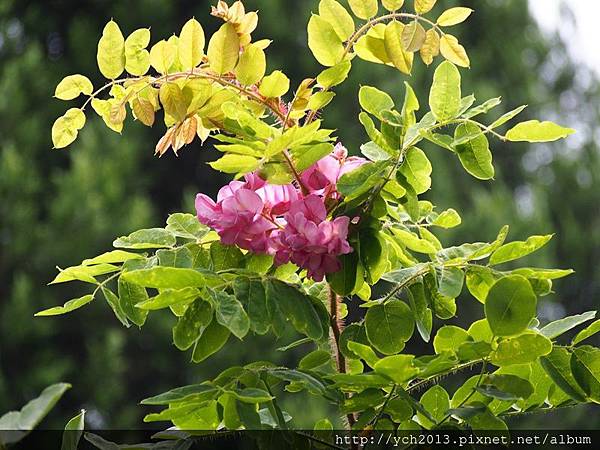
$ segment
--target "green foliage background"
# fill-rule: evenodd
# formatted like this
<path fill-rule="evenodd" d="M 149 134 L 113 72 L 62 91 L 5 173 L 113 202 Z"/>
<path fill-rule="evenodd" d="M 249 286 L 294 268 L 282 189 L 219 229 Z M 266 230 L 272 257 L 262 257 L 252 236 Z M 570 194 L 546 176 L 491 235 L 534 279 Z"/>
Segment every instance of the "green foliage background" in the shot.
<path fill-rule="evenodd" d="M 136 404 L 140 399 L 182 384 L 197 382 L 232 364 L 270 358 L 286 362 L 268 339 L 246 339 L 204 364 L 192 365 L 170 343 L 171 317 L 154 315 L 142 335 L 137 329 L 123 329 L 106 306 L 98 301 L 72 315 L 51 319 L 33 319 L 34 312 L 80 295 L 72 286 L 47 288 L 58 262 L 63 268 L 108 249 L 113 238 L 139 228 L 161 225 L 169 212 L 192 211 L 195 192 L 213 194 L 227 180 L 204 164 L 217 156 L 211 148 L 196 141 L 177 158 L 170 154 L 159 160 L 152 156 L 158 132 L 132 123 L 123 138 L 111 133 L 95 118 L 69 151 L 51 151 L 50 127 L 63 105 L 51 99 L 52 89 L 67 73 L 97 74 L 94 50 L 103 25 L 113 16 L 126 32 L 151 24 L 153 36 L 166 37 L 194 15 L 210 34 L 219 22 L 208 17 L 211 2 L 159 0 L 85 0 L 0 0 L 0 412 L 18 407 L 49 384 L 63 380 L 75 385 L 44 425 L 60 427 L 78 408 L 87 408 L 89 427 L 127 428 L 140 426 L 144 410 Z M 556 284 L 556 294 L 542 299 L 540 317 L 547 320 L 597 307 L 600 289 L 600 216 L 596 210 L 600 200 L 600 155 L 596 144 L 600 85 L 588 69 L 570 60 L 560 39 L 544 37 L 528 13 L 526 0 L 480 1 L 461 2 L 477 11 L 458 34 L 474 62 L 472 70 L 463 72 L 464 83 L 484 99 L 504 92 L 503 113 L 528 100 L 530 105 L 523 118 L 560 114 L 560 122 L 577 129 L 579 134 L 562 144 L 529 146 L 494 142 L 493 149 L 497 174 L 495 183 L 483 183 L 466 176 L 451 157 L 440 150 L 429 152 L 434 168 L 434 186 L 428 195 L 440 208 L 455 207 L 463 217 L 463 226 L 446 233 L 446 244 L 492 239 L 502 225 L 509 223 L 513 240 L 533 234 L 557 233 L 557 238 L 530 262 L 538 266 L 574 267 L 576 274 Z M 247 0 L 248 9 L 260 9 L 261 17 L 256 37 L 274 39 L 269 51 L 271 69 L 283 68 L 295 84 L 320 70 L 306 46 L 306 23 L 317 1 Z M 402 93 L 401 75 L 388 68 L 358 63 L 327 112 L 326 125 L 335 129 L 353 154 L 367 137 L 357 124 L 359 84 L 375 85 L 388 92 Z M 523 427 L 593 428 L 590 411 L 581 409 L 548 418 L 530 417 L 516 425 Z M 328 413 L 325 404 L 307 408 L 300 397 L 288 407 L 306 425 Z M 429 86 L 431 73 L 417 63 L 411 83 L 423 99 Z M 466 298 L 455 323 L 465 324 L 477 319 Z M 457 6 L 456 0 L 446 0 L 441 6 Z M 460 375 L 448 382 L 460 383 Z"/>

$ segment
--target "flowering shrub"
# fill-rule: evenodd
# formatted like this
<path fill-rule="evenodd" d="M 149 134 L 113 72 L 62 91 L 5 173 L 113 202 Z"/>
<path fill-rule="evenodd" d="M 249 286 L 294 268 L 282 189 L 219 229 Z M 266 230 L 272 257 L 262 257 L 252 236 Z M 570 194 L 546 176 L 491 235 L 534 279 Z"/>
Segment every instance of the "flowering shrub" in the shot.
<path fill-rule="evenodd" d="M 113 250 L 60 271 L 53 283 L 80 281 L 92 285 L 93 293 L 37 314 L 41 316 L 64 315 L 102 296 L 124 326 L 143 326 L 149 312 L 175 315 L 173 342 L 178 349 L 191 352 L 194 363 L 201 363 L 223 348 L 230 338 L 243 339 L 250 333 L 280 335 L 293 330 L 301 336 L 281 351 L 307 344 L 308 352 L 291 368 L 264 361 L 233 367 L 199 384 L 177 388 L 142 401 L 144 405 L 163 406 L 163 411 L 147 415 L 145 421 L 168 421 L 180 430 L 288 429 L 290 418 L 277 399 L 303 390 L 331 402 L 345 417 L 345 426 L 352 430 L 466 428 L 477 430 L 507 430 L 504 417 L 600 401 L 600 349 L 582 343 L 600 330 L 597 320 L 565 342 L 565 333 L 595 318 L 595 310 L 542 325 L 536 316 L 538 298 L 551 293 L 553 282 L 570 274 L 570 270 L 514 266 L 516 261 L 542 248 L 552 237 L 534 235 L 523 241 L 507 242 L 508 226 L 490 241 L 444 247 L 436 231 L 461 225 L 460 213 L 452 209 L 441 211 L 419 197 L 432 187 L 432 166 L 427 155 L 438 148 L 452 155 L 469 175 L 485 181 L 495 177 L 489 137 L 505 141 L 550 142 L 567 137 L 574 131 L 551 122 L 527 121 L 506 127 L 525 107 L 482 119 L 500 105 L 498 97 L 475 105 L 475 96 L 462 96 L 460 68 L 471 66 L 467 52 L 448 28 L 465 21 L 472 11 L 463 7 L 450 8 L 432 19 L 436 0 L 348 0 L 350 9 L 335 0 L 321 0 L 308 24 L 308 46 L 324 71 L 303 81 L 289 96 L 290 80 L 279 69 L 267 74 L 267 40 L 252 41 L 258 18 L 238 1 L 231 5 L 219 0 L 211 14 L 224 22 L 207 43 L 201 23 L 191 18 L 178 34 L 154 44 L 148 52 L 150 29 L 138 29 L 125 38 L 115 21 L 108 22 L 98 45 L 98 66 L 109 82 L 96 90 L 84 75 L 69 75 L 56 88 L 55 97 L 65 100 L 88 96 L 81 107 L 69 109 L 53 126 L 52 135 L 56 149 L 73 143 L 86 121 L 85 109 L 89 104 L 111 130 L 121 132 L 128 115 L 150 127 L 162 109 L 166 131 L 156 146 L 156 155 L 177 152 L 196 139 L 214 138 L 222 154 L 210 167 L 235 176 L 235 181 L 220 189 L 216 201 L 201 193 L 196 197 L 196 215 L 180 213 L 169 216 L 166 227 L 141 230 L 115 240 Z M 418 55 L 427 66 L 442 57 L 434 72 L 427 108 L 406 81 L 401 103 L 376 87 L 362 86 L 357 96 L 362 110 L 358 118 L 369 139 L 360 149 L 364 157 L 350 157 L 320 115 L 358 60 L 389 66 L 409 75 Z M 451 323 L 458 314 L 457 297 L 471 295 L 482 316 L 465 329 Z M 440 381 L 444 376 L 466 369 L 477 371 L 455 390 Z M 347 303 L 357 303 L 364 315 L 346 324 Z M 413 354 L 413 342 L 420 339 L 429 344 L 426 354 Z M 323 418 L 315 427 L 330 428 L 338 423 Z"/>

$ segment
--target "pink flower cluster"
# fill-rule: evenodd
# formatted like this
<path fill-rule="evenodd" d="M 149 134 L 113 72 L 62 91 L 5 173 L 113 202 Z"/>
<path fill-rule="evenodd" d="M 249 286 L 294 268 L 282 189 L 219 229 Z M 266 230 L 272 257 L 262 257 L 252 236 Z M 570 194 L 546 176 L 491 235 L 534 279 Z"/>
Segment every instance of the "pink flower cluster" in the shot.
<path fill-rule="evenodd" d="M 294 184 L 278 185 L 269 184 L 255 173 L 245 175 L 245 181 L 233 181 L 219 190 L 216 202 L 204 194 L 198 194 L 196 198 L 196 210 L 199 221 L 215 230 L 225 245 L 236 245 L 251 252 L 273 255 L 277 265 L 291 262 L 307 270 L 308 276 L 317 281 L 321 281 L 327 273 L 332 273 L 341 269 L 338 256 L 352 252 L 347 237 L 350 219 L 344 215 L 329 221 L 326 204 L 339 200 L 340 196 L 335 187 L 340 176 L 357 168 L 366 162 L 363 158 L 347 157 L 347 150 L 339 143 L 332 153 L 319 161 L 301 174 L 301 180 L 307 194 Z"/>

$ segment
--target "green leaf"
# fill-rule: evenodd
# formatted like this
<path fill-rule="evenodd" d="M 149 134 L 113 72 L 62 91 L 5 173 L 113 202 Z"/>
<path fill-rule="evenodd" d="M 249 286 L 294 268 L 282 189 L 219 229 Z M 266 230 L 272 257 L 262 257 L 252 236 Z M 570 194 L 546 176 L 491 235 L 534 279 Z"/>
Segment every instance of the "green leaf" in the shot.
<path fill-rule="evenodd" d="M 351 62 L 348 60 L 344 60 L 334 66 L 327 69 L 320 73 L 317 77 L 317 83 L 322 87 L 326 89 L 338 85 L 343 82 L 347 78 L 349 73 L 351 69 Z"/>
<path fill-rule="evenodd" d="M 487 180 L 494 177 L 495 171 L 492 162 L 493 158 L 489 146 L 489 142 L 485 135 L 481 133 L 480 127 L 472 123 L 463 123 L 458 126 L 455 131 L 455 142 L 470 136 L 474 136 L 466 141 L 454 146 L 455 151 L 457 154 L 461 163 L 467 172 L 476 178 L 483 180 Z"/>
<path fill-rule="evenodd" d="M 527 333 L 519 336 L 507 339 L 500 342 L 496 350 L 492 353 L 491 362 L 500 367 L 517 364 L 525 364 L 534 361 L 539 357 L 547 355 L 552 351 L 552 342 L 547 338 L 540 334 L 534 333 Z"/>
<path fill-rule="evenodd" d="M 438 67 L 435 72 L 429 99 L 430 108 L 437 120 L 441 122 L 453 119 L 457 116 L 460 110 L 461 102 L 461 77 L 459 72 L 455 65 L 447 61 L 443 61 Z"/>
<path fill-rule="evenodd" d="M 78 135 L 78 131 L 84 127 L 86 120 L 86 118 L 82 110 L 77 108 L 71 108 L 62 116 L 55 121 L 52 127 L 52 141 L 55 149 L 63 148 L 74 142 Z"/>
<path fill-rule="evenodd" d="M 416 147 L 411 147 L 406 153 L 405 158 L 399 170 L 406 178 L 408 182 L 412 185 L 417 194 L 422 194 L 431 188 L 431 181 L 432 165 L 423 151 Z"/>
<path fill-rule="evenodd" d="M 172 247 L 176 244 L 176 239 L 174 235 L 165 229 L 157 228 L 150 229 L 144 229 L 136 231 L 127 236 L 120 237 L 113 242 L 113 246 L 118 248 L 137 249 L 167 248 Z"/>
<path fill-rule="evenodd" d="M 409 302 L 415 318 L 417 329 L 422 338 L 425 342 L 429 342 L 432 329 L 432 311 L 428 306 L 428 302 L 425 294 L 423 282 L 413 284 L 409 287 L 408 294 Z"/>
<path fill-rule="evenodd" d="M 480 360 L 484 358 L 488 357 L 491 351 L 491 345 L 487 342 L 473 342 L 467 341 L 460 345 L 456 352 L 457 357 L 462 361 L 467 361 Z"/>
<path fill-rule="evenodd" d="M 352 11 L 358 18 L 368 20 L 377 15 L 378 9 L 378 4 L 377 0 L 348 0 L 348 2 Z"/>
<path fill-rule="evenodd" d="M 35 314 L 35 317 L 53 316 L 65 314 L 73 311 L 80 308 L 85 305 L 89 303 L 94 299 L 93 295 L 89 294 L 91 295 L 86 295 L 79 298 L 68 301 L 62 306 L 53 307 L 39 312 Z"/>
<path fill-rule="evenodd" d="M 197 240 L 205 236 L 209 231 L 207 227 L 203 225 L 198 221 L 197 217 L 191 214 L 178 213 L 169 215 L 167 222 L 166 231 L 174 235 L 174 236 L 186 239 Z"/>
<path fill-rule="evenodd" d="M 264 96 L 268 98 L 277 98 L 282 96 L 289 91 L 290 84 L 290 80 L 282 71 L 276 70 L 269 75 L 264 78 L 261 83 L 259 88 L 259 92 Z"/>
<path fill-rule="evenodd" d="M 142 400 L 139 404 L 146 405 L 165 405 L 193 400 L 195 401 L 200 399 L 208 394 L 209 395 L 216 392 L 216 388 L 207 384 L 195 384 L 176 388 L 164 393 Z"/>
<path fill-rule="evenodd" d="M 444 352 L 449 352 L 453 353 L 457 351 L 459 347 L 470 339 L 470 338 L 466 330 L 456 326 L 443 326 L 438 331 L 434 339 L 433 344 L 436 354 L 440 354 Z"/>
<path fill-rule="evenodd" d="M 145 288 L 134 284 L 128 283 L 121 277 L 118 282 L 118 294 L 121 307 L 128 319 L 139 327 L 143 326 L 146 320 L 148 312 L 145 310 L 137 308 L 136 305 L 144 302 L 148 300 L 148 295 Z"/>
<path fill-rule="evenodd" d="M 413 363 L 414 357 L 413 355 L 395 355 L 386 357 L 376 362 L 374 365 L 375 372 L 384 375 L 392 380 L 397 384 L 402 385 L 419 373 L 419 369 L 415 367 Z"/>
<path fill-rule="evenodd" d="M 547 235 L 543 236 L 531 236 L 525 241 L 517 241 L 506 244 L 500 247 L 490 256 L 490 265 L 496 265 L 521 258 L 530 254 L 536 251 L 544 246 L 552 239 L 553 235 Z"/>
<path fill-rule="evenodd" d="M 241 339 L 247 334 L 250 328 L 250 320 L 243 307 L 236 297 L 220 290 L 215 290 L 209 289 L 208 292 L 213 301 L 215 307 L 216 319 L 219 323 L 227 328 L 237 337 Z"/>
<path fill-rule="evenodd" d="M 28 402 L 18 413 L 19 415 L 15 422 L 18 426 L 17 429 L 22 430 L 33 430 L 50 411 L 67 390 L 71 388 L 71 385 L 67 383 L 57 383 L 45 388 L 38 397 Z M 3 416 L 0 421 L 2 423 Z"/>
<path fill-rule="evenodd" d="M 490 289 L 494 284 L 498 278 L 492 270 L 486 267 L 469 267 L 466 276 L 466 283 L 469 291 L 476 299 L 482 303 L 485 303 L 486 298 Z"/>
<path fill-rule="evenodd" d="M 429 413 L 430 419 L 417 412 L 419 422 L 426 426 L 431 427 L 444 418 L 450 408 L 450 399 L 446 390 L 441 385 L 434 385 L 425 392 L 421 397 L 420 402 L 428 413 Z M 430 417 L 436 421 L 431 423 Z"/>
<path fill-rule="evenodd" d="M 541 329 L 540 328 L 540 333 L 550 339 L 553 339 L 559 336 L 581 324 L 594 319 L 596 316 L 596 311 L 589 311 L 582 314 L 570 316 L 562 319 L 557 320 L 548 324 Z"/>
<path fill-rule="evenodd" d="M 179 350 L 186 350 L 191 347 L 201 334 L 203 329 L 209 325 L 212 320 L 212 308 L 209 302 L 201 298 L 198 299 L 187 308 L 184 315 L 180 317 L 173 329 L 173 342 Z"/>
<path fill-rule="evenodd" d="M 259 160 L 251 156 L 230 154 L 227 154 L 219 159 L 208 164 L 214 169 L 223 172 L 232 174 L 241 173 L 248 173 L 257 169 L 259 165 Z"/>
<path fill-rule="evenodd" d="M 251 279 L 244 277 L 237 277 L 233 283 L 233 288 L 236 296 L 243 306 L 247 313 L 250 320 L 250 328 L 258 334 L 264 334 L 268 331 L 270 324 L 269 315 L 266 298 L 265 289 L 262 283 L 258 280 Z"/>
<path fill-rule="evenodd" d="M 113 311 L 117 319 L 126 327 L 130 326 L 127 316 L 124 311 L 119 298 L 116 294 L 106 287 L 102 286 L 101 290 L 104 297 L 106 301 L 109 305 Z"/>
<path fill-rule="evenodd" d="M 361 359 L 365 361 L 370 367 L 374 368 L 377 363 L 380 359 L 374 351 L 367 345 L 362 344 L 358 342 L 348 341 L 346 345 L 347 345 L 348 349 L 356 355 Z"/>
<path fill-rule="evenodd" d="M 509 374 L 490 374 L 485 377 L 481 384 L 481 388 L 477 390 L 482 394 L 502 400 L 509 400 L 528 399 L 534 392 L 534 388 L 529 381 L 518 376 Z"/>
<path fill-rule="evenodd" d="M 355 32 L 355 26 L 353 18 L 341 4 L 335 0 L 322 0 L 319 4 L 319 15 L 324 19 L 331 24 L 339 38 L 343 41 L 345 41 Z"/>
<path fill-rule="evenodd" d="M 197 288 L 189 287 L 181 289 L 167 289 L 163 290 L 156 296 L 136 304 L 136 308 L 143 310 L 158 310 L 173 306 L 181 306 L 189 304 L 198 298 L 200 293 Z"/>
<path fill-rule="evenodd" d="M 360 232 L 360 258 L 366 274 L 368 283 L 372 285 L 378 282 L 388 265 L 387 256 L 387 248 L 382 236 L 380 236 L 380 232 L 369 228 Z"/>
<path fill-rule="evenodd" d="M 596 403 L 600 403 L 600 349 L 585 345 L 574 349 L 570 360 L 570 364 L 573 375 L 578 384 L 589 398 Z"/>
<path fill-rule="evenodd" d="M 562 127 L 552 122 L 547 121 L 543 122 L 536 120 L 529 121 L 520 123 L 507 132 L 506 137 L 509 141 L 518 142 L 550 142 L 565 138 L 571 134 L 575 133 L 575 130 Z"/>
<path fill-rule="evenodd" d="M 561 390 L 574 400 L 580 402 L 586 402 L 585 394 L 579 386 L 574 377 L 570 367 L 571 354 L 566 348 L 554 347 L 551 353 L 541 358 L 540 361 L 543 368 L 548 375 Z"/>
<path fill-rule="evenodd" d="M 217 271 L 243 267 L 243 262 L 244 256 L 240 250 L 240 249 L 232 245 L 224 245 L 219 242 L 215 242 L 211 244 L 210 250 L 210 254 L 212 265 L 212 270 Z"/>
<path fill-rule="evenodd" d="M 401 352 L 405 346 L 405 342 L 409 340 L 413 333 L 415 324 L 412 312 L 408 306 L 403 302 L 394 300 L 381 305 L 377 305 L 369 308 L 365 318 L 365 326 L 368 339 L 377 350 L 386 355 L 391 355 Z"/>
<path fill-rule="evenodd" d="M 178 42 L 178 54 L 183 70 L 186 71 L 192 69 L 201 63 L 204 52 L 205 36 L 201 24 L 193 18 L 186 22 L 181 31 Z"/>
<path fill-rule="evenodd" d="M 321 65 L 329 67 L 334 66 L 341 61 L 344 53 L 344 49 L 341 38 L 338 35 L 334 26 L 323 17 L 316 15 L 312 15 L 308 24 L 308 44 L 310 49 L 317 60 Z"/>
<path fill-rule="evenodd" d="M 499 127 L 504 124 L 506 123 L 519 114 L 527 107 L 527 105 L 523 105 L 519 107 L 504 114 L 490 125 L 489 128 L 492 129 Z"/>
<path fill-rule="evenodd" d="M 331 355 L 329 351 L 323 350 L 316 350 L 304 356 L 298 363 L 298 368 L 304 370 L 312 370 L 320 367 L 326 365 L 331 365 L 332 361 Z"/>
<path fill-rule="evenodd" d="M 401 269 L 386 273 L 382 277 L 384 280 L 392 283 L 405 284 L 420 274 L 423 274 L 427 272 L 428 266 L 425 264 L 418 264 L 414 266 Z"/>
<path fill-rule="evenodd" d="M 390 386 L 392 383 L 388 378 L 376 373 L 367 373 L 363 374 L 337 374 L 329 376 L 334 382 L 332 387 L 340 389 L 347 392 L 360 392 L 370 388 L 381 388 Z"/>
<path fill-rule="evenodd" d="M 535 316 L 536 312 L 537 300 L 536 296 L 528 280 L 520 275 L 512 275 L 500 279 L 493 285 L 488 294 L 485 303 L 485 314 L 493 333 L 497 336 L 510 336 L 519 334 L 525 330 L 530 322 Z"/>
<path fill-rule="evenodd" d="M 435 270 L 439 293 L 444 296 L 451 298 L 456 298 L 461 294 L 464 282 L 465 275 L 462 269 L 455 267 L 436 266 Z"/>
<path fill-rule="evenodd" d="M 244 49 L 240 56 L 238 64 L 235 69 L 235 73 L 238 80 L 244 85 L 250 86 L 256 84 L 264 77 L 266 70 L 266 58 L 264 50 L 255 44 L 249 44 Z"/>
<path fill-rule="evenodd" d="M 81 410 L 80 414 L 70 419 L 66 425 L 63 433 L 61 446 L 61 450 L 77 450 L 79 442 L 83 434 L 84 426 L 85 410 Z"/>
<path fill-rule="evenodd" d="M 573 340 L 571 344 L 575 345 L 579 343 L 600 332 L 600 320 L 597 320 L 576 335 Z"/>
<path fill-rule="evenodd" d="M 395 228 L 391 229 L 396 237 L 397 236 L 404 246 L 411 250 L 415 252 L 427 254 L 435 254 L 437 250 L 434 245 L 430 242 L 424 239 L 419 238 L 417 235 L 411 232 Z"/>
<path fill-rule="evenodd" d="M 245 388 L 240 390 L 230 391 L 225 391 L 238 400 L 244 403 L 256 404 L 261 403 L 270 402 L 274 398 L 267 392 L 261 389 L 255 388 Z"/>
<path fill-rule="evenodd" d="M 90 80 L 86 77 L 82 75 L 77 74 L 65 77 L 56 87 L 54 96 L 59 99 L 64 100 L 71 100 L 77 98 L 80 94 L 91 95 L 93 90 L 93 86 Z"/>
<path fill-rule="evenodd" d="M 319 340 L 323 335 L 324 332 L 321 320 L 310 298 L 295 287 L 277 279 L 267 279 L 266 286 L 267 303 L 272 317 L 274 313 L 282 316 L 286 321 L 289 320 L 297 331 L 315 340 Z"/>
<path fill-rule="evenodd" d="M 390 110 L 394 108 L 394 102 L 388 94 L 376 88 L 369 86 L 362 86 L 359 91 L 359 102 L 361 107 L 367 112 L 381 119 L 381 113 L 386 110 Z"/>
<path fill-rule="evenodd" d="M 482 430 L 483 432 L 496 431 L 508 431 L 508 427 L 504 421 L 496 416 L 487 408 L 483 412 L 479 412 L 472 416 L 466 419 L 467 422 L 473 430 Z"/>
<path fill-rule="evenodd" d="M 364 164 L 357 169 L 345 174 L 338 180 L 337 189 L 344 197 L 355 198 L 366 192 L 377 183 L 381 180 L 381 172 L 389 165 L 389 161 L 374 162 L 376 163 Z"/>
<path fill-rule="evenodd" d="M 204 276 L 199 272 L 193 269 L 166 267 L 157 266 L 149 269 L 136 270 L 123 273 L 121 277 L 125 281 L 146 287 L 160 289 L 181 289 L 189 287 L 204 287 L 206 283 Z"/>
<path fill-rule="evenodd" d="M 217 32 L 214 33 L 209 42 L 207 53 L 208 59 L 211 69 L 220 75 L 233 71 L 237 63 L 239 54 L 240 44 L 239 38 L 233 24 L 227 22 L 222 25 Z"/>
<path fill-rule="evenodd" d="M 460 225 L 462 223 L 462 219 L 456 210 L 451 208 L 445 211 L 444 211 L 437 216 L 431 223 L 432 225 L 447 229 L 453 228 Z"/>
<path fill-rule="evenodd" d="M 221 349 L 226 343 L 231 333 L 227 328 L 219 324 L 216 320 L 212 320 L 208 326 L 203 331 L 201 335 L 196 342 L 194 346 L 192 357 L 193 362 L 198 363 L 203 361 Z"/>
<path fill-rule="evenodd" d="M 108 79 L 115 79 L 121 75 L 125 67 L 125 41 L 122 33 L 117 23 L 112 20 L 106 24 L 103 30 L 102 36 L 98 43 L 97 56 L 97 61 L 101 74 Z"/>
<path fill-rule="evenodd" d="M 96 257 L 89 259 L 83 261 L 82 265 L 111 264 L 118 263 L 122 263 L 134 259 L 143 259 L 144 255 L 136 253 L 128 252 L 121 250 L 113 250 L 115 251 L 110 251 Z"/>
<path fill-rule="evenodd" d="M 339 345 L 341 353 L 348 359 L 360 359 L 359 355 L 353 352 L 348 346 L 349 342 L 354 342 L 364 344 L 368 344 L 365 330 L 363 326 L 356 323 L 352 323 L 345 327 L 341 334 L 340 339 Z"/>
<path fill-rule="evenodd" d="M 266 372 L 272 376 L 282 380 L 301 384 L 311 393 L 318 395 L 324 395 L 326 392 L 326 387 L 322 382 L 313 376 L 307 373 L 305 373 L 299 370 L 287 369 L 270 369 Z"/>
<path fill-rule="evenodd" d="M 93 277 L 119 271 L 119 267 L 114 265 L 104 263 L 91 266 L 75 266 L 64 269 L 59 269 L 60 273 L 48 284 L 57 284 L 77 280 L 93 284 L 97 284 L 97 280 Z"/>

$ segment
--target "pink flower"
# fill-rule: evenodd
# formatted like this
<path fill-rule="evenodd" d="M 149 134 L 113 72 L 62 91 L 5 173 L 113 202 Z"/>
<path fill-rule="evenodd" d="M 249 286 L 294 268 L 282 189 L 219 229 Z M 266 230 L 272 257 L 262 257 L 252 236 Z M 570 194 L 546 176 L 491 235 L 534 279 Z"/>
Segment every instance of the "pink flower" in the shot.
<path fill-rule="evenodd" d="M 270 232 L 277 227 L 274 223 L 262 215 L 264 208 L 264 202 L 258 194 L 246 188 L 240 188 L 235 184 L 221 188 L 217 203 L 204 194 L 198 194 L 196 198 L 196 206 L 197 216 L 200 222 L 214 229 L 219 235 L 223 243 L 227 245 L 237 245 L 242 248 L 259 253 L 266 253 L 269 248 L 269 242 Z"/>
<path fill-rule="evenodd" d="M 347 157 L 347 149 L 339 142 L 335 147 L 332 153 L 321 159 L 312 166 L 302 173 L 301 178 L 303 184 L 310 192 L 320 195 L 326 198 L 331 197 L 337 199 L 339 195 L 336 190 L 336 185 L 339 178 L 346 173 L 356 169 L 366 162 L 365 158 L 357 157 Z"/>
<path fill-rule="evenodd" d="M 278 247 L 275 255 L 276 263 L 283 264 L 289 261 L 307 270 L 309 277 L 317 281 L 321 281 L 327 273 L 337 272 L 341 267 L 337 256 L 353 252 L 347 240 L 349 218 L 344 216 L 336 218 L 332 221 L 326 219 L 327 213 L 323 199 L 316 195 L 312 194 L 304 198 L 292 203 L 288 212 L 284 217 L 287 223 L 283 230 L 276 230 L 273 234 L 274 242 Z"/>

